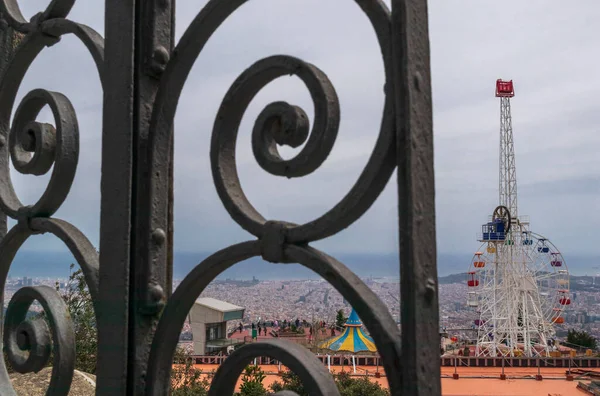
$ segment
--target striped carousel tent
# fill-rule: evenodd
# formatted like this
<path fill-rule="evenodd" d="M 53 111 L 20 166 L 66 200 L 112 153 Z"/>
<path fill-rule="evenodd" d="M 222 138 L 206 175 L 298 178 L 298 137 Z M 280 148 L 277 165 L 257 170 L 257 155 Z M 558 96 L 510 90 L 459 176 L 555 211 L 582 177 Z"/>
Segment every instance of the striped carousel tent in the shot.
<path fill-rule="evenodd" d="M 345 329 L 341 334 L 326 341 L 320 345 L 320 348 L 329 349 L 333 351 L 346 351 L 354 353 L 356 352 L 365 351 L 376 352 L 376 348 L 373 339 L 365 334 L 362 329 L 362 323 L 354 309 L 353 309 L 345 324 Z"/>

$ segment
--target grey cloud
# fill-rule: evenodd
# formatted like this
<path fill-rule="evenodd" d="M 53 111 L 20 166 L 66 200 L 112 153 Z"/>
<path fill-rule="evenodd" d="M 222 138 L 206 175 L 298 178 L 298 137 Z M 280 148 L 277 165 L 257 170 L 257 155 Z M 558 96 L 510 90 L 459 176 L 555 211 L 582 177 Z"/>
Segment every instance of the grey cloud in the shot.
<path fill-rule="evenodd" d="M 591 230 L 600 220 L 596 213 L 600 160 L 596 153 L 599 141 L 600 114 L 594 106 L 600 91 L 595 21 L 600 15 L 600 2 L 583 0 L 574 5 L 555 0 L 487 2 L 463 1 L 429 1 L 434 111 L 438 251 L 442 252 L 469 252 L 476 249 L 475 234 L 497 202 L 499 104 L 493 95 L 496 78 L 515 79 L 516 89 L 513 110 L 521 211 L 531 216 L 536 229 L 567 250 L 592 253 Z M 213 188 L 208 154 L 215 114 L 229 86 L 243 70 L 262 57 L 283 53 L 300 57 L 326 71 L 335 86 L 341 101 L 342 121 L 338 140 L 330 157 L 316 173 L 299 180 L 287 180 L 268 175 L 257 165 L 251 153 L 250 134 L 256 115 L 272 100 L 285 100 L 303 107 L 312 120 L 314 107 L 304 86 L 295 78 L 282 78 L 263 90 L 251 104 L 241 125 L 237 151 L 240 179 L 249 199 L 265 217 L 305 223 L 326 212 L 347 193 L 366 164 L 380 128 L 383 105 L 383 64 L 372 28 L 355 3 L 332 0 L 281 1 L 266 0 L 246 3 L 219 28 L 197 60 L 184 89 L 176 118 L 176 225 L 176 249 L 211 251 L 251 237 L 230 219 Z M 44 51 L 29 70 L 19 93 L 19 99 L 31 89 L 41 87 L 66 93 L 77 110 L 82 138 L 81 159 L 73 190 L 57 216 L 72 222 L 87 234 L 94 244 L 98 243 L 101 122 L 101 88 L 91 58 L 81 43 L 67 36 L 57 45 Z M 331 252 L 387 252 L 397 250 L 397 203 L 395 174 L 379 200 L 354 226 L 315 245 Z M 103 32 L 103 1 L 77 1 L 70 18 Z M 42 192 L 48 179 L 14 175 L 15 186 L 24 202 L 33 202 Z M 177 34 L 180 38 L 188 24 L 207 1 L 178 1 Z M 48 237 L 38 237 L 25 248 L 62 248 L 60 243 Z M 25 15 L 34 15 L 47 1 L 21 1 Z M 284 157 L 299 151 L 284 149 Z"/>
<path fill-rule="evenodd" d="M 592 195 L 600 198 L 600 175 L 595 176 L 568 179 L 558 180 L 551 180 L 527 184 L 520 186 L 518 191 L 527 197 L 540 198 L 540 196 L 545 196 L 552 197 L 566 195 L 572 195 L 576 196 L 585 195 Z"/>

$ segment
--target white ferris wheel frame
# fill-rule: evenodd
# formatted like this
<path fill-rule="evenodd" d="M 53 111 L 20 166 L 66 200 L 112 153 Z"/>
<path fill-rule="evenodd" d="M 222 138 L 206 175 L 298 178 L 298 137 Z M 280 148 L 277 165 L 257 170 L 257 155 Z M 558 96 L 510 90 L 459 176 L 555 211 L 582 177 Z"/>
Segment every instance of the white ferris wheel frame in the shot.
<path fill-rule="evenodd" d="M 549 341 L 555 336 L 555 326 L 570 302 L 569 293 L 570 288 L 568 269 L 562 255 L 553 243 L 546 238 L 529 230 L 515 221 L 505 240 L 483 242 L 480 251 L 474 255 L 469 272 L 469 279 L 478 280 L 478 285 L 469 287 L 468 306 L 477 307 L 478 318 L 474 323 L 477 329 L 476 356 L 548 356 L 551 349 Z M 477 267 L 475 263 L 485 263 L 485 267 Z M 560 263 L 559 267 L 551 262 Z"/>

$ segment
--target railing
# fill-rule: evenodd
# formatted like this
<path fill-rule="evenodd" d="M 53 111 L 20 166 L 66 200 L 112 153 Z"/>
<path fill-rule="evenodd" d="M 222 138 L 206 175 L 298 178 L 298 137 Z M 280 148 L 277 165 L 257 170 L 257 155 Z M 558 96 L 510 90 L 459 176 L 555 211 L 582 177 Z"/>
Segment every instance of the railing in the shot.
<path fill-rule="evenodd" d="M 441 378 L 501 378 L 502 374 L 508 378 L 532 378 L 537 376 L 541 379 L 545 378 L 574 380 L 581 378 L 600 378 L 600 358 L 592 357 L 529 358 L 525 357 L 477 357 L 445 356 L 439 359 L 442 369 Z M 376 376 L 381 376 L 380 369 L 381 361 L 379 356 L 354 355 L 354 363 L 362 368 L 360 372 Z M 349 366 L 348 362 L 352 359 L 352 354 L 333 354 L 329 355 L 317 355 L 317 359 L 326 367 L 330 366 L 340 369 Z M 208 356 L 194 355 L 193 360 L 196 365 L 222 365 L 228 356 Z M 273 359 L 260 357 L 253 362 L 260 365 L 279 365 L 283 363 Z"/>
<path fill-rule="evenodd" d="M 496 378 L 504 380 L 508 378 L 533 378 L 537 380 L 550 379 L 563 379 L 570 381 L 579 379 L 600 378 L 600 359 L 593 357 L 530 357 L 473 357 L 445 356 L 441 358 L 442 378 L 452 378 L 457 380 L 461 378 Z"/>
<path fill-rule="evenodd" d="M 196 298 L 213 279 L 232 265 L 257 256 L 274 263 L 299 263 L 325 278 L 354 307 L 374 338 L 393 395 L 440 395 L 440 387 L 433 156 L 427 1 L 392 0 L 392 10 L 378 0 L 356 0 L 375 32 L 385 65 L 385 108 L 377 142 L 366 167 L 345 197 L 325 214 L 303 225 L 265 218 L 249 202 L 238 180 L 235 152 L 239 124 L 249 102 L 268 83 L 282 75 L 296 75 L 307 85 L 316 109 L 311 133 L 305 111 L 282 101 L 270 104 L 258 115 L 252 135 L 252 150 L 260 166 L 272 175 L 293 178 L 312 174 L 327 158 L 337 137 L 341 111 L 334 87 L 319 67 L 290 56 L 278 55 L 259 60 L 242 73 L 227 92 L 216 116 L 210 147 L 211 167 L 217 194 L 233 220 L 255 238 L 218 251 L 194 268 L 171 296 L 173 245 L 173 120 L 181 92 L 192 67 L 210 36 L 245 0 L 209 0 L 174 46 L 174 1 L 105 0 L 105 39 L 89 27 L 66 19 L 76 0 L 55 0 L 29 21 L 22 16 L 16 0 L 0 0 L 2 19 L 0 35 L 0 208 L 5 215 L 0 219 L 0 291 L 4 286 L 13 258 L 29 236 L 49 232 L 63 241 L 83 270 L 94 304 L 98 329 L 97 395 L 167 395 L 172 361 L 183 323 Z M 80 155 L 77 118 L 70 100 L 61 93 L 35 89 L 21 101 L 10 124 L 18 90 L 28 68 L 45 47 L 56 44 L 63 35 L 74 35 L 86 46 L 95 63 L 103 89 L 103 117 L 100 239 L 99 254 L 82 232 L 66 221 L 52 217 L 68 196 Z M 396 168 L 398 172 L 402 337 L 387 308 L 367 286 L 342 263 L 309 245 L 339 232 L 360 218 L 379 196 Z M 11 299 L 2 325 L 4 347 L 11 367 L 22 373 L 36 371 L 53 359 L 49 395 L 67 395 L 73 376 L 75 354 L 73 329 L 61 297 L 50 287 L 34 286 L 21 288 Z M 213 378 L 210 395 L 230 395 L 245 365 L 263 355 L 280 361 L 299 375 L 310 395 L 337 395 L 336 385 L 317 357 L 301 346 L 280 341 L 261 341 L 242 347 L 225 360 Z M 12 187 L 9 162 L 22 174 L 44 175 L 53 169 L 46 191 L 35 205 L 24 206 Z M 36 299 L 44 307 L 48 321 L 26 319 L 26 307 Z M 277 145 L 297 146 L 306 143 L 297 157 L 284 161 L 277 152 Z M 14 395 L 3 359 L 0 365 L 0 395 Z M 35 117 L 46 104 L 53 112 L 55 125 L 38 122 Z M 6 215 L 18 223 L 6 233 Z"/>
<path fill-rule="evenodd" d="M 467 367 L 500 367 L 504 366 L 509 367 L 532 367 L 579 368 L 600 368 L 600 358 L 583 356 L 579 357 L 477 357 L 445 356 L 441 358 L 441 366 L 446 367 L 462 366 Z"/>

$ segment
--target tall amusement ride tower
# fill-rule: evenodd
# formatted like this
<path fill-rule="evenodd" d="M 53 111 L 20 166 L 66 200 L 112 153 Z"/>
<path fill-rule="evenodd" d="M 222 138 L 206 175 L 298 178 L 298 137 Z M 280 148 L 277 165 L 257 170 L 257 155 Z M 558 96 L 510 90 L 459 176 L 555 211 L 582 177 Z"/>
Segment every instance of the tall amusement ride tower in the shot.
<path fill-rule="evenodd" d="M 560 251 L 546 238 L 530 230 L 529 217 L 518 215 L 516 169 L 510 100 L 514 97 L 513 81 L 496 80 L 496 97 L 500 98 L 499 198 L 499 203 L 476 239 L 483 244 L 474 255 L 468 273 L 468 304 L 478 313 L 473 325 L 477 330 L 476 356 L 548 356 L 555 332 L 554 326 L 564 322 L 563 311 L 570 304 L 568 271 Z"/>

